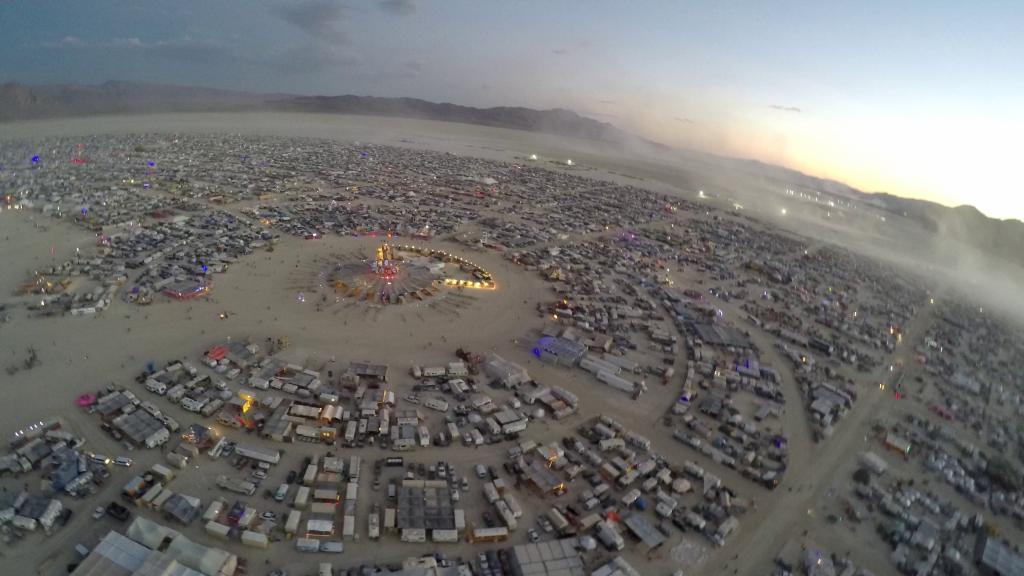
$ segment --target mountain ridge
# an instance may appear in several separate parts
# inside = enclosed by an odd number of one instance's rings
[[[0,84],[0,122],[22,120],[104,114],[130,114],[160,112],[229,111],[276,111],[391,116],[464,123],[539,132],[616,144],[638,140],[658,149],[667,150],[666,146],[634,137],[615,126],[560,108],[545,110],[508,106],[481,108],[409,98],[391,98],[351,95],[329,96],[307,96],[279,93],[256,93],[210,88],[117,81],[109,81],[96,85],[65,84],[55,85],[28,85],[11,82]]]
[[[394,98],[350,95],[328,96],[308,96],[280,93],[258,93],[212,88],[119,81],[109,81],[96,85],[28,85],[11,82],[0,84],[0,123],[18,120],[110,114],[134,114],[166,112],[270,111],[388,116],[452,122],[521,130],[596,141],[613,145],[642,144],[660,152],[687,153],[633,135],[609,123],[596,120],[562,108],[543,110],[510,106],[480,108],[444,102],[437,103],[415,98]],[[1024,266],[1024,252],[1016,248],[1024,245],[1024,221],[991,218],[972,206],[947,207],[930,201],[904,198],[885,192],[864,192],[841,182],[821,178],[754,159],[733,158],[689,150],[694,157],[724,169],[755,171],[764,176],[801,183],[830,194],[845,195],[915,222],[930,232],[943,235]]]

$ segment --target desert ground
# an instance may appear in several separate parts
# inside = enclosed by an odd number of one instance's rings
[[[161,300],[142,308],[117,300],[98,317],[31,319],[20,311],[0,327],[0,365],[17,362],[30,347],[38,351],[41,366],[14,374],[0,373],[0,435],[7,436],[31,422],[60,415],[97,452],[122,455],[124,448],[102,433],[94,419],[72,405],[76,395],[114,383],[128,387],[147,362],[186,358],[195,361],[205,348],[230,338],[290,338],[286,357],[313,366],[366,360],[391,364],[399,397],[411,390],[412,379],[404,376],[411,365],[451,361],[454,350],[461,345],[481,354],[493,350],[527,367],[537,381],[564,386],[581,397],[581,416],[533,425],[524,436],[545,442],[561,439],[591,414],[611,414],[627,427],[649,436],[659,453],[671,459],[708,461],[672,438],[672,430],[658,423],[678,391],[674,386],[649,385],[649,391],[635,403],[593,381],[588,374],[543,365],[530,354],[530,340],[545,325],[535,305],[551,289],[539,278],[494,255],[436,241],[428,244],[473,258],[494,273],[500,289],[449,295],[436,302],[385,307],[341,303],[318,310],[316,301],[298,298],[315,270],[325,265],[333,253],[373,250],[372,240],[330,237],[314,242],[284,236],[274,252],[253,254],[219,276],[209,297],[188,303]],[[415,147],[504,160],[535,153],[551,158],[573,158],[598,177],[685,195],[692,195],[692,181],[672,169],[586,144],[516,131],[419,121],[356,117],[343,118],[306,115],[189,114],[90,118],[17,123],[4,126],[3,137],[155,132],[224,132],[295,135]],[[628,546],[624,555],[648,574],[669,574],[682,567],[686,574],[760,574],[785,542],[809,531],[836,550],[850,549],[857,562],[880,575],[894,572],[883,557],[872,559],[870,532],[814,531],[821,524],[813,508],[850,471],[841,466],[844,458],[865,446],[864,428],[887,411],[885,395],[860,404],[834,437],[818,445],[811,444],[798,390],[788,377],[787,404],[781,426],[792,441],[793,462],[782,486],[772,493],[721,467],[723,480],[759,503],[742,521],[741,532],[722,549],[712,549],[692,533],[678,536],[648,559],[637,546]],[[0,212],[0,290],[11,290],[35,268],[61,261],[91,242],[90,235],[70,225],[31,219],[28,213]],[[1,551],[10,574],[63,574],[76,542],[92,544],[113,522],[106,518],[96,527],[87,502],[79,504],[73,521],[53,537]],[[429,463],[447,459],[468,477],[473,463],[502,461],[506,444],[475,449],[458,446],[417,450],[406,460]],[[431,545],[362,546],[352,542],[334,562],[348,566],[395,560],[431,550]],[[316,561],[281,543],[263,552],[218,540],[216,544],[248,558],[257,568],[272,557],[275,567],[309,571]],[[176,480],[205,501],[223,495],[212,481],[228,467],[205,461]],[[137,471],[164,459],[159,451],[134,451],[134,471],[115,469],[97,502],[115,499],[121,484]],[[702,563],[675,562],[672,551],[682,540],[704,548]],[[303,456],[323,452],[322,446],[290,444],[281,468],[294,469]],[[474,481],[466,514],[478,522],[481,496]],[[473,557],[481,548],[462,543],[445,549],[449,556]],[[199,522],[182,531],[197,541],[210,543]],[[375,447],[341,452],[364,455],[368,462],[385,454]],[[551,505],[530,502],[525,525]],[[908,339],[923,334],[928,318],[907,330]],[[362,526],[369,504],[362,498],[359,517]],[[3,478],[0,487],[13,488],[11,478]],[[679,277],[681,288],[695,279]],[[360,485],[361,494],[370,491],[369,482]],[[521,531],[512,542],[526,541]]]

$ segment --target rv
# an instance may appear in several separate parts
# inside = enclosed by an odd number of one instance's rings
[[[167,386],[163,383],[153,379],[147,379],[145,385],[148,390],[159,395],[164,395],[167,391]]]

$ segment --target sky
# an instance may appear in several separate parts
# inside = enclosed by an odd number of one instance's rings
[[[513,105],[540,108],[568,108],[668,145],[766,161],[846,183],[866,191],[881,191],[953,205],[972,204],[992,217],[1024,219],[1024,191],[1016,172],[1018,137],[1024,127],[1024,2],[926,0],[734,1],[378,0],[158,0],[65,2],[0,0],[0,80],[34,84],[139,81],[297,94],[404,96],[475,106]]]

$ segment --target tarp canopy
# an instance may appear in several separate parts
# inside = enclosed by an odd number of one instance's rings
[[[166,550],[166,554],[174,558],[184,565],[199,571],[208,576],[217,575],[232,555],[227,552],[217,548],[211,548],[198,544],[179,534],[171,543]]]
[[[93,405],[97,402],[97,398],[95,395],[86,393],[79,396],[76,400],[76,404],[80,407],[85,407]]]
[[[220,360],[226,357],[228,351],[226,347],[220,346],[215,346],[206,353],[208,357],[214,360]]]
[[[164,539],[177,537],[180,534],[174,530],[140,516],[136,516],[134,521],[129,525],[126,535],[131,539],[151,549],[159,549]]]

